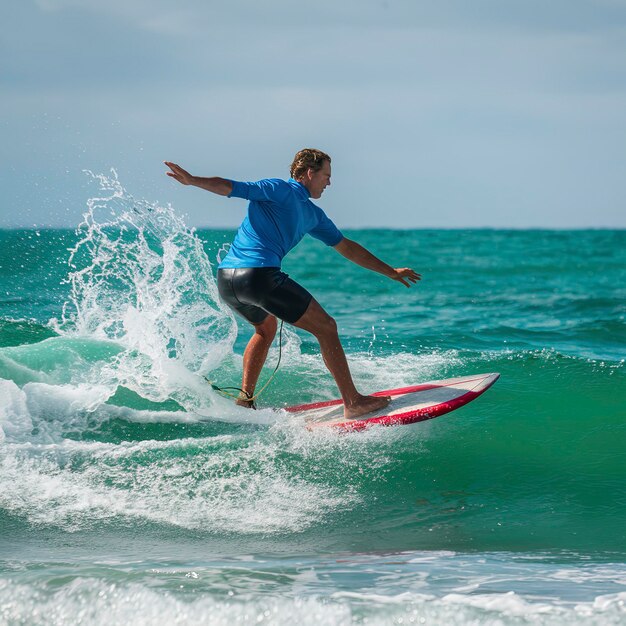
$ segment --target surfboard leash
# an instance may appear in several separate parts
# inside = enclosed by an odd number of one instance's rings
[[[254,403],[263,392],[267,388],[277,372],[281,361],[282,353],[282,342],[283,320],[281,320],[279,335],[279,353],[276,365],[272,373],[269,378],[260,390],[255,394],[251,394],[238,387],[220,387],[205,376],[203,377],[213,390],[225,396],[238,400],[240,399],[248,401],[252,403],[253,408],[255,408]],[[228,390],[239,391],[238,395],[231,394]]]

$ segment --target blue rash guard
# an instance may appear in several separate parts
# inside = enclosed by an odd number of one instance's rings
[[[336,246],[343,238],[342,233],[326,215],[323,210],[309,200],[309,191],[305,186],[293,179],[286,181],[279,179],[267,179],[256,182],[242,182],[232,181],[232,191],[229,196],[249,200],[248,213],[241,225],[226,256],[219,265],[219,269],[234,269],[260,267],[280,267],[283,258],[307,233],[329,246]]]

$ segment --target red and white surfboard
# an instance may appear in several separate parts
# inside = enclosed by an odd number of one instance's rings
[[[307,426],[311,428],[324,427],[331,427],[341,430],[362,430],[376,424],[386,426],[409,424],[434,418],[459,408],[478,397],[494,384],[499,377],[499,373],[491,373],[427,382],[419,385],[377,392],[371,395],[380,396],[391,396],[391,402],[380,411],[353,419],[346,419],[343,415],[343,404],[341,400],[334,400],[290,407],[285,410],[304,416]]]

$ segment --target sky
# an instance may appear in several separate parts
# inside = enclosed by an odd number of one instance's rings
[[[333,181],[318,203],[340,228],[440,228],[626,228],[626,0],[319,0],[309,3],[281,0],[24,0],[4,3],[0,31],[0,227],[76,227],[86,209],[86,200],[97,193],[84,170],[107,174],[112,168],[132,196],[173,206],[192,227],[237,227],[245,213],[245,202],[182,186],[165,176],[164,159],[176,162],[194,174],[244,180],[289,176],[289,166],[297,149],[316,147],[332,155]]]

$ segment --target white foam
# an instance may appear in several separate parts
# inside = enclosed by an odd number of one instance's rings
[[[217,589],[213,592],[197,593],[195,586],[202,583],[203,570],[197,569],[179,576],[180,584],[177,592],[153,588],[147,584],[105,581],[95,578],[77,577],[61,586],[38,583],[29,585],[0,579],[0,619],[3,623],[53,626],[72,623],[146,625],[208,623],[216,626],[233,623],[287,625],[292,624],[342,626],[365,623],[375,626],[406,624],[444,624],[454,626],[505,626],[509,624],[530,623],[540,625],[599,625],[622,624],[624,618],[623,599],[603,597],[596,603],[590,603],[582,610],[528,602],[512,594],[492,594],[496,597],[476,599],[470,596],[439,599],[430,595],[407,592],[393,596],[370,593],[337,592],[325,597],[319,590],[315,595],[237,594]]]
[[[237,327],[232,314],[219,299],[210,263],[197,236],[171,208],[136,200],[121,186],[114,171],[111,176],[94,175],[105,195],[91,199],[78,231],[80,238],[70,255],[68,281],[71,285],[71,298],[65,305],[61,322],[52,322],[58,332],[65,336],[116,341],[123,350],[113,361],[98,369],[99,379],[112,387],[122,385],[153,401],[173,398],[188,410],[207,413],[215,399],[215,394],[197,392],[200,376],[219,366],[231,354]]]
[[[442,598],[442,602],[456,605],[471,606],[487,613],[499,613],[504,617],[511,617],[528,619],[535,623],[560,624],[621,624],[626,616],[626,592],[599,596],[591,602],[578,603],[574,606],[558,601],[554,603],[540,602],[526,599],[512,591],[504,593],[480,594],[448,594]]]
[[[591,566],[584,568],[566,568],[560,569],[550,574],[550,577],[557,580],[565,580],[570,582],[581,583],[597,582],[608,583],[612,583],[626,586],[626,575],[622,572],[616,572],[614,568],[598,566]]]
[[[297,532],[317,523],[335,510],[351,508],[360,500],[355,493],[339,489],[331,480],[326,482],[300,475],[298,471],[287,469],[281,459],[289,442],[281,437],[269,434],[263,438],[218,437],[157,442],[126,443],[121,445],[68,441],[44,445],[24,444],[5,446],[0,453],[0,505],[13,513],[26,516],[31,522],[54,525],[72,531],[114,518],[129,518],[146,522],[153,522],[222,534],[241,534]]]
[[[0,424],[8,442],[28,441],[41,443],[59,441],[63,432],[72,429],[84,430],[88,419],[112,394],[110,387],[87,384],[77,385],[55,385],[31,382],[20,389],[11,381],[0,381]]]
[[[486,594],[468,594],[470,595],[455,593],[446,595],[442,599],[443,603],[458,604],[483,609],[490,612],[496,612],[514,616],[525,616],[555,612],[555,606],[545,603],[529,602],[511,590],[511,592]]]
[[[32,424],[27,406],[27,401],[26,394],[12,381],[0,379],[0,444],[6,439],[12,440],[17,439],[21,439],[28,436],[32,430]]]
[[[71,531],[116,518],[176,526],[219,534],[294,533],[316,525],[326,518],[361,506],[365,495],[359,492],[359,481],[347,485],[344,476],[375,472],[381,481],[394,469],[393,443],[407,439],[393,429],[366,432],[357,437],[343,436],[333,432],[308,432],[297,418],[270,411],[252,411],[232,406],[243,415],[260,417],[267,412],[275,422],[269,429],[223,436],[156,441],[104,443],[63,439],[59,427],[68,425],[66,420],[52,421],[37,444],[34,437],[16,437],[0,449],[0,504],[9,511],[27,518],[30,522],[56,526]],[[133,411],[122,407],[107,407],[104,417],[102,408],[91,414],[81,410],[101,401],[84,390],[84,394],[69,392],[51,402],[62,412],[75,403],[72,413],[77,428],[86,429],[88,420],[93,422]],[[45,396],[46,386],[39,384],[26,387],[27,392],[36,391],[29,404],[46,407]],[[163,412],[135,412],[137,420],[177,419],[175,414]],[[28,394],[15,388],[18,410],[23,412],[29,401]],[[301,469],[312,465],[325,468],[322,474]],[[419,453],[419,446],[410,441],[412,453]]]
[[[316,626],[320,624],[347,625],[352,623],[352,612],[349,606],[338,604],[328,605],[315,598],[261,598],[256,601],[244,601],[234,598],[221,600],[210,596],[197,599],[189,599],[153,590],[138,584],[121,585],[101,582],[93,579],[77,579],[52,595],[41,589],[0,581],[0,618],[4,618],[7,623],[52,626],[71,623],[106,624],[132,624],[136,626],[206,623],[216,626],[236,623]]]
[[[626,616],[626,591],[614,594],[609,594],[598,596],[594,601],[591,607],[587,604],[577,606],[576,608],[578,612],[584,615],[594,614],[592,612],[605,612],[614,611]]]

